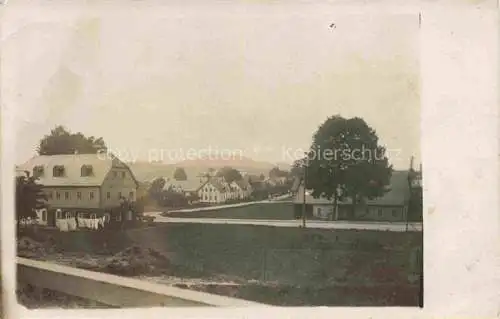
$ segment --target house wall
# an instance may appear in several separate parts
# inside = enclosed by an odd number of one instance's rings
[[[222,203],[226,201],[226,194],[222,193],[218,190],[217,190],[212,184],[208,183],[199,189],[198,193],[200,200],[200,202],[209,203]]]
[[[36,210],[37,218],[38,216],[37,223],[40,225],[48,225],[48,210],[44,208],[45,209],[42,209]]]
[[[50,207],[57,208],[73,208],[77,207],[86,208],[99,208],[100,194],[99,187],[43,187],[43,191],[47,196],[47,202]],[[93,195],[91,198],[91,193]],[[82,195],[79,197],[78,195]]]
[[[402,205],[400,206],[372,206],[370,205],[357,207],[353,215],[351,205],[340,205],[339,208],[339,219],[346,220],[355,220],[378,221],[388,221],[392,222],[405,221],[406,215],[406,207]]]
[[[333,219],[333,214],[334,208],[333,210],[333,205],[312,205],[312,211],[313,217],[324,220],[328,220]]]
[[[104,179],[101,189],[101,195],[102,201],[101,206],[102,208],[115,207],[120,204],[120,195],[132,201],[135,201],[137,197],[137,186],[130,171],[126,166],[117,164],[113,166]]]

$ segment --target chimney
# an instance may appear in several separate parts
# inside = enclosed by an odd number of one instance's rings
[[[414,156],[411,156],[410,163],[410,170],[413,171],[414,161]]]
[[[419,173],[422,173],[422,163],[420,163],[419,166]]]

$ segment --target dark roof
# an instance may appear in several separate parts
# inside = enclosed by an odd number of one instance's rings
[[[381,197],[371,200],[366,199],[365,203],[368,205],[384,205],[389,206],[404,205],[409,198],[410,191],[408,181],[408,171],[393,171],[392,174],[389,187],[389,191]],[[311,204],[331,204],[333,200],[329,200],[323,197],[315,198],[311,195],[309,191],[306,191],[306,203]],[[302,183],[301,181],[298,189],[296,199],[295,197],[294,202],[299,203],[303,203],[303,190]],[[351,199],[346,199],[338,204],[350,204],[352,203]]]

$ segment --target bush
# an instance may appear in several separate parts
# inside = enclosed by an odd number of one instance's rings
[[[126,276],[134,276],[148,274],[148,275],[161,273],[169,270],[171,266],[170,260],[165,256],[159,252],[149,248],[145,248],[134,245],[122,251],[110,258],[109,263],[104,267],[105,271],[114,274]]]

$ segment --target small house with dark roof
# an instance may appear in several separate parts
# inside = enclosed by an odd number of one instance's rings
[[[116,157],[105,154],[69,154],[67,155],[50,155],[36,156],[19,166],[19,169],[27,171],[38,178],[38,182],[43,186],[43,190],[47,198],[49,209],[45,223],[50,226],[54,226],[57,219],[79,216],[92,218],[102,216],[107,213],[118,222],[134,219],[129,212],[117,214],[116,208],[123,204],[125,198],[134,203],[137,195],[138,183],[129,167]]]
[[[393,171],[387,191],[383,196],[371,200],[366,199],[360,203],[359,202],[353,210],[351,199],[346,199],[338,203],[338,220],[344,220],[383,221],[389,221],[394,222],[401,221],[405,221],[407,217],[408,207],[410,196],[410,192],[409,171]],[[331,220],[335,219],[333,201],[323,197],[315,198],[311,195],[312,191],[306,190],[305,196],[306,214],[309,218],[318,219]],[[295,216],[301,216],[304,202],[304,193],[303,184],[301,181],[294,200],[295,212]]]

